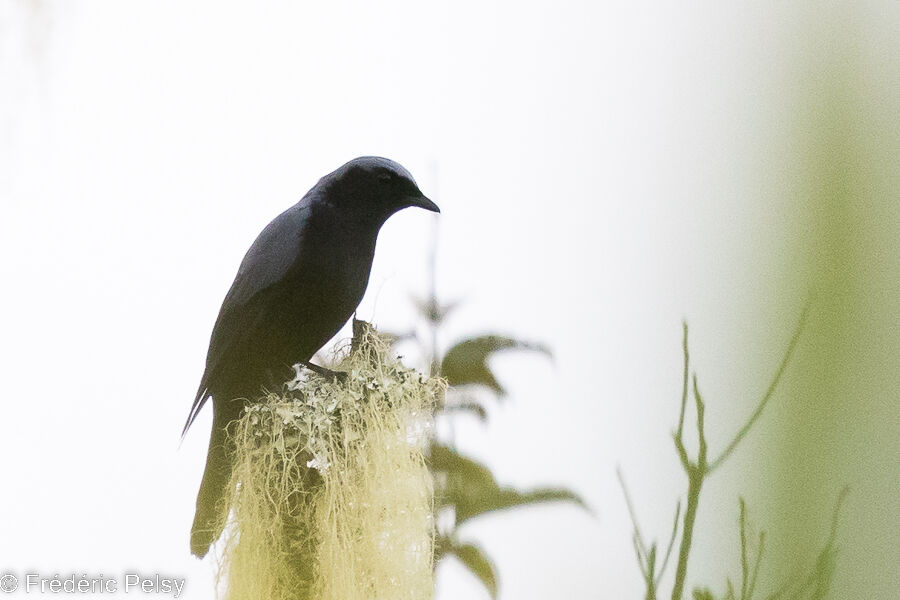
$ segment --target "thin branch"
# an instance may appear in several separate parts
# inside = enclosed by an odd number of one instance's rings
[[[436,219],[432,219],[432,233],[429,251],[428,264],[429,285],[428,300],[435,309],[440,306],[438,302],[437,293],[437,277],[436,279],[439,221]],[[439,323],[435,320],[429,319],[430,349],[430,375],[435,377],[440,375],[441,359],[438,348],[438,327]]]
[[[707,466],[707,454],[708,450],[707,441],[705,435],[705,404],[700,393],[696,373],[693,376],[693,388],[696,406],[697,418],[698,440],[699,445],[698,456],[696,467],[700,473],[700,478],[705,477],[709,470]]]
[[[775,391],[795,349],[808,315],[810,302],[803,309],[799,322],[779,367],[765,394],[748,420],[720,455],[710,463],[708,459],[708,445],[705,433],[705,403],[701,394],[696,373],[691,378],[697,416],[698,450],[696,460],[692,460],[688,454],[684,441],[684,428],[690,371],[687,324],[683,321],[683,344],[684,366],[682,396],[677,429],[671,435],[682,466],[688,478],[687,501],[683,521],[680,547],[671,600],[682,600],[686,583],[687,566],[691,549],[693,532],[702,488],[708,475],[727,459],[747,434],[759,418]],[[748,600],[756,581],[761,555],[761,548],[751,577],[747,552],[746,529],[746,509],[742,499],[741,507],[742,569],[741,600]]]
[[[778,600],[784,597],[798,597],[816,583],[821,574],[813,567],[805,578],[801,579],[789,579],[771,595],[767,596],[767,600]],[[844,487],[839,494],[832,516],[832,520],[829,535],[825,544],[819,554],[819,561],[825,556],[833,551],[833,547],[836,540],[840,511],[845,500],[849,492],[849,487]]]
[[[686,409],[688,390],[689,362],[688,337],[688,326],[686,321],[682,321],[683,329],[683,386],[678,425],[675,436],[678,438],[682,438],[685,413]]]
[[[646,583],[648,576],[645,564],[646,560],[644,556],[641,548],[637,538],[637,535],[633,534],[632,539],[633,546],[638,561],[642,576]]]
[[[676,568],[675,581],[672,593],[672,600],[682,600],[686,579],[688,559],[691,551],[693,531],[702,487],[706,476],[708,472],[695,464],[691,464],[687,472],[688,476],[688,484],[687,503],[682,530],[682,534],[678,560]]]
[[[681,436],[673,435],[673,439],[682,467],[686,472],[690,472],[693,468],[693,464],[688,455]]]
[[[747,540],[746,531],[747,527],[746,518],[746,502],[742,496],[739,500],[740,509],[739,524],[740,537],[741,557],[741,600],[747,600],[747,593],[749,582],[749,567],[747,553]]]
[[[747,596],[745,600],[752,600],[752,598],[756,585],[764,551],[765,543],[765,531],[760,531],[758,545],[758,550],[756,559],[750,581],[747,592]]]
[[[676,445],[688,478],[687,508],[685,512],[681,543],[672,596],[672,600],[681,600],[684,592],[688,560],[691,550],[693,530],[702,487],[708,474],[707,461],[707,441],[705,437],[705,405],[699,390],[696,373],[693,377],[693,387],[697,418],[697,425],[699,445],[697,462],[693,462],[688,459],[682,438],[676,437]]]
[[[849,486],[845,486],[839,494],[832,516],[832,520],[830,532],[827,542],[828,547],[834,546],[833,545],[837,535],[837,531],[839,523],[839,518],[841,509],[849,493]]]
[[[621,468],[617,468],[616,472],[633,526],[636,548],[644,558],[646,560],[648,553],[643,537],[641,533],[635,509],[630,495],[627,488]]]
[[[678,530],[679,519],[681,512],[681,501],[679,500],[676,506],[676,510],[674,519],[672,532],[666,550],[665,555],[657,576],[656,585],[658,585],[667,567],[677,534]]]
[[[689,474],[693,470],[694,466],[688,455],[684,442],[684,424],[688,394],[689,372],[688,328],[687,323],[683,321],[683,354],[684,358],[683,377],[683,385],[678,425],[677,429],[673,434],[673,440],[681,463],[684,470]]]
[[[728,578],[727,583],[726,599],[735,600],[736,598],[734,589],[732,581]]]
[[[713,471],[729,457],[755,424],[773,395],[791,358],[806,322],[810,306],[808,301],[804,308],[797,326],[791,338],[786,352],[777,370],[764,395],[756,407],[751,416],[720,455],[710,463],[709,470]]]
[[[646,582],[647,588],[645,596],[645,600],[656,600],[656,584],[657,576],[655,575],[656,553],[657,548],[655,542],[651,547],[647,562],[648,570],[647,568]]]

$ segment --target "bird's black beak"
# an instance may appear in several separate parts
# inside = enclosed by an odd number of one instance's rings
[[[417,194],[419,195],[408,198],[408,206],[417,207],[436,213],[441,213],[440,208],[432,201],[421,193]]]

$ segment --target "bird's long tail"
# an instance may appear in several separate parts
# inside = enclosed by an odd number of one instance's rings
[[[215,406],[214,415],[205,470],[197,498],[195,515],[191,532],[191,553],[202,559],[206,555],[210,547],[221,535],[230,507],[226,505],[228,496],[227,487],[233,470],[233,443],[229,441],[225,428],[232,415],[225,415],[224,407]]]

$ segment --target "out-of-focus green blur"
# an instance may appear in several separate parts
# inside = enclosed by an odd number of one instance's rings
[[[887,26],[868,6],[845,6],[830,12],[825,20],[798,27],[798,35],[808,36],[806,47],[817,46],[821,52],[788,54],[801,85],[785,90],[785,101],[797,109],[792,126],[794,179],[785,183],[784,195],[797,199],[789,218],[793,232],[791,246],[768,259],[781,276],[794,277],[810,287],[811,316],[782,391],[775,425],[765,427],[767,443],[757,465],[766,489],[757,490],[767,513],[761,514],[771,532],[767,562],[778,582],[802,565],[809,567],[828,532],[832,511],[841,488],[847,484],[851,492],[840,514],[836,574],[831,599],[890,599],[900,595],[898,536],[900,529],[900,396],[900,190],[900,45],[887,32],[900,33],[900,21]]]

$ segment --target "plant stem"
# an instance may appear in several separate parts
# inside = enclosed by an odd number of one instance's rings
[[[689,482],[686,511],[685,511],[681,542],[679,550],[679,557],[676,569],[675,582],[672,595],[672,600],[682,600],[687,570],[687,565],[692,543],[692,535],[702,487],[705,477],[705,473],[694,467],[689,474]]]
[[[705,405],[698,385],[695,373],[692,380],[696,411],[699,446],[696,462],[689,460],[680,431],[675,437],[675,443],[685,471],[688,477],[687,505],[685,514],[675,580],[672,595],[672,600],[681,600],[683,596],[689,555],[691,550],[693,530],[702,487],[706,477],[709,473],[708,457],[708,449],[705,433]],[[685,349],[687,331],[685,328]],[[687,364],[687,353],[685,353],[685,361]]]

